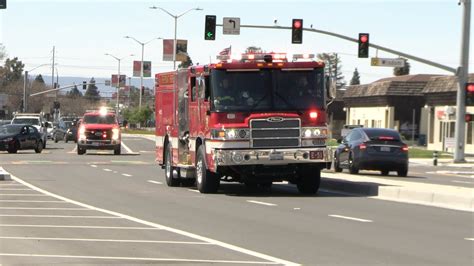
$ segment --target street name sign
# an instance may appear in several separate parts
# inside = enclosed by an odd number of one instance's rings
[[[393,67],[404,67],[405,65],[405,59],[399,58],[371,58],[371,66]]]
[[[240,35],[240,18],[232,17],[224,17],[223,20],[223,34],[230,35]]]

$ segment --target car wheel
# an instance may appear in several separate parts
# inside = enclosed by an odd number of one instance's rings
[[[406,177],[408,172],[408,169],[407,168],[404,168],[397,170],[397,175],[400,177]]]
[[[352,157],[352,154],[350,154],[349,157],[349,170],[350,174],[357,174],[359,173],[359,169],[355,166],[355,163]]]
[[[386,176],[390,175],[389,174],[389,171],[387,170],[382,170],[381,173],[381,175]]]
[[[78,146],[77,149],[77,153],[78,155],[82,155],[86,153],[86,149],[83,148]]]
[[[35,148],[35,152],[37,153],[41,153],[43,149],[43,144],[41,140],[40,139],[37,143],[36,147]]]
[[[165,158],[165,177],[167,185],[171,187],[175,187],[179,186],[180,183],[178,178],[173,178],[173,172],[175,169],[172,165],[172,148],[170,144],[169,143],[166,147]]]
[[[121,153],[121,145],[118,145],[118,146],[114,148],[114,155],[120,155]]]
[[[317,168],[309,166],[304,166],[299,169],[297,173],[298,177],[297,187],[299,192],[302,194],[306,194],[310,195],[312,194],[316,194],[319,189],[320,185],[321,177],[321,170]]]
[[[54,137],[54,142],[57,143],[58,143],[58,139],[56,134]]]
[[[208,170],[206,159],[205,148],[202,144],[198,150],[196,162],[196,182],[198,190],[202,193],[217,193],[220,183],[220,178],[214,173]]]
[[[17,153],[18,149],[19,149],[19,145],[18,141],[15,141],[8,149],[8,153]]]
[[[337,172],[342,172],[343,170],[340,166],[339,161],[335,155],[334,160],[334,171]]]

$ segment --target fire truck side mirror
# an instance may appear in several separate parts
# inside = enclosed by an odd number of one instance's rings
[[[337,84],[336,79],[332,77],[326,76],[326,94],[329,99],[334,99],[336,96]]]

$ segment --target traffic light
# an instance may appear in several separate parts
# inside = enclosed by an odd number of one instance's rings
[[[465,100],[466,98],[465,104],[466,102],[466,106],[474,106],[474,83],[466,83],[466,88],[465,86],[466,93]]]
[[[292,43],[295,44],[302,44],[303,32],[303,20],[301,19],[293,19],[292,22]]]
[[[82,89],[85,90],[87,89],[87,82],[85,81],[83,81]]]
[[[465,122],[469,123],[470,122],[474,122],[474,114],[465,114]]]
[[[214,15],[206,15],[205,20],[205,40],[215,40],[216,24],[216,16]]]
[[[367,33],[359,33],[358,46],[358,57],[361,58],[368,58],[369,56],[369,34]]]

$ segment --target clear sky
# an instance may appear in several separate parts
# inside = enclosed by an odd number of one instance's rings
[[[221,50],[231,45],[234,52],[252,45],[261,47],[265,50],[291,53],[308,53],[337,52],[342,60],[342,70],[348,82],[357,66],[364,84],[381,78],[392,76],[392,68],[370,67],[370,59],[357,59],[357,44],[319,34],[304,32],[303,44],[291,44],[290,30],[269,30],[241,28],[241,35],[222,35],[222,28],[217,27],[216,41],[204,41],[204,15],[216,15],[218,23],[222,23],[222,17],[240,17],[242,24],[273,25],[275,18],[280,26],[290,26],[292,18],[303,18],[305,26],[335,32],[356,38],[359,32],[369,32],[371,42],[454,67],[459,65],[462,9],[456,0],[316,0],[309,1],[275,0],[264,1],[232,0],[185,1],[95,0],[8,0],[8,9],[0,11],[0,42],[4,44],[9,57],[19,57],[26,65],[26,71],[42,64],[51,63],[52,47],[56,47],[56,61],[60,76],[109,77],[117,68],[117,61],[103,53],[110,53],[120,57],[133,53],[138,61],[141,55],[141,46],[123,36],[130,35],[143,42],[157,37],[174,38],[174,20],[163,11],[148,9],[153,5],[159,6],[174,14],[179,14],[191,8],[200,7],[204,11],[193,11],[178,19],[178,39],[188,39],[188,51],[194,63],[206,64]],[[156,40],[145,46],[145,60],[152,60],[153,73],[172,69],[172,62],[162,62],[162,40]],[[450,74],[444,71],[411,61],[411,74],[424,73]],[[122,71],[131,76],[133,57],[122,60]],[[40,67],[33,74],[51,75],[51,67]],[[379,57],[396,57],[379,51]],[[370,49],[370,56],[375,56],[376,50]],[[471,56],[473,46],[471,41]]]

